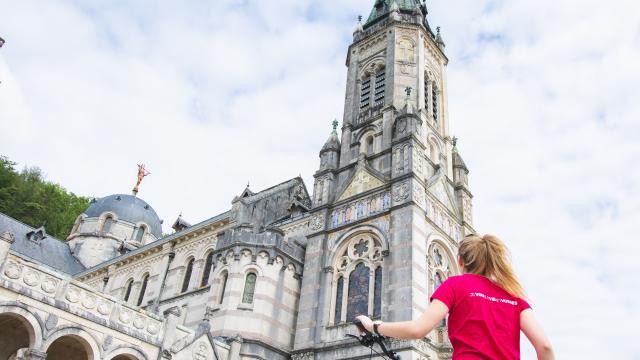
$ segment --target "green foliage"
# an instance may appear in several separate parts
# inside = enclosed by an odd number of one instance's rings
[[[5,157],[0,156],[0,211],[20,221],[33,227],[45,226],[47,233],[60,239],[66,239],[78,215],[88,208],[90,200],[86,197],[81,197],[69,192],[59,185],[46,181],[40,169],[36,167],[25,168],[19,173],[15,168],[16,164]]]

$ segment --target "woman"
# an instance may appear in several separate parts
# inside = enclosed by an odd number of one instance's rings
[[[454,350],[452,360],[492,359],[520,359],[520,329],[534,346],[539,360],[551,360],[555,359],[551,346],[542,329],[535,320],[532,309],[524,299],[525,293],[515,275],[510,262],[507,248],[501,240],[491,235],[482,236],[471,235],[464,238],[460,244],[458,262],[463,275],[450,277],[433,293],[430,306],[419,319],[405,322],[385,323],[379,321],[373,322],[366,316],[358,316],[367,330],[389,337],[404,339],[422,339],[449,314],[448,325],[449,336]]]

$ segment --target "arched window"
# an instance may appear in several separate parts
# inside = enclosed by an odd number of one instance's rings
[[[108,215],[105,219],[103,223],[102,230],[102,232],[107,233],[109,233],[114,222],[114,220],[112,216]]]
[[[194,259],[192,259],[194,258],[190,259],[186,267],[186,269],[182,285],[181,292],[182,293],[186,292],[188,290],[191,278],[192,272],[193,271]]]
[[[374,139],[371,135],[366,138],[366,151],[367,155],[370,155],[374,153]]]
[[[452,258],[444,247],[438,243],[434,243],[430,247],[427,260],[430,276],[429,283],[430,281],[429,287],[431,295],[437,290],[448,277],[455,274],[455,265],[452,265]],[[446,326],[446,320],[443,320],[438,326]]]
[[[137,302],[137,306],[140,306],[142,303],[144,299],[145,293],[147,288],[149,276],[149,274],[146,274],[143,278],[141,287],[138,298]]]
[[[213,255],[214,257],[213,251],[210,251],[207,256],[205,262],[205,264],[202,277],[200,286],[203,287],[207,285],[208,285],[211,271],[213,263]]]
[[[383,68],[376,72],[375,77],[375,83],[374,102],[374,106],[384,105],[385,91],[385,69]]]
[[[135,240],[139,242],[142,242],[146,231],[146,227],[145,226],[141,226],[136,230]]]
[[[351,322],[359,315],[369,314],[368,309],[369,298],[370,270],[364,263],[360,262],[351,273],[349,277],[349,284],[347,304],[347,321]]]
[[[126,288],[123,299],[125,301],[123,302],[128,302],[132,291],[133,281],[133,279],[129,279],[127,283]]]
[[[257,276],[255,273],[248,273],[246,277],[242,301],[242,303],[248,304],[252,304],[254,299],[254,295]]]
[[[224,299],[226,288],[227,283],[228,279],[228,273],[225,271],[222,275],[221,279],[221,283],[219,292],[218,303],[221,304],[222,304]]]
[[[380,318],[382,303],[382,248],[379,241],[370,233],[361,233],[347,240],[340,250],[334,264],[334,288],[333,292],[335,300],[331,314],[333,319],[331,321],[335,324],[351,321],[358,315],[367,315]]]
[[[439,149],[437,145],[432,138],[429,142],[429,157],[434,164],[436,164],[440,163],[440,154]]]
[[[439,101],[438,87],[434,84],[432,88],[432,111],[434,122],[437,122],[439,118],[439,105],[438,107]]]

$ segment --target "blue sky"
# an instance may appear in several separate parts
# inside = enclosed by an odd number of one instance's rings
[[[23,165],[39,165],[52,180],[79,194],[97,196],[130,191],[135,181],[136,163],[145,161],[152,173],[143,183],[140,193],[169,224],[181,212],[194,223],[228,209],[232,198],[250,181],[255,191],[301,174],[309,187],[318,164],[318,151],[328,136],[332,119],[342,118],[347,50],[357,15],[368,16],[373,0],[326,1],[310,0],[152,2],[148,1],[0,1],[0,34],[7,42],[0,52],[0,153]],[[516,267],[530,294],[538,316],[558,349],[560,359],[598,358],[640,359],[640,345],[633,336],[640,321],[637,230],[635,225],[640,216],[640,173],[635,164],[640,150],[638,117],[640,113],[640,10],[634,1],[558,0],[525,1],[429,0],[431,26],[442,26],[449,59],[449,114],[453,133],[460,138],[459,146],[470,170],[477,230],[499,234],[511,247]],[[533,358],[530,348],[525,347],[525,359]]]

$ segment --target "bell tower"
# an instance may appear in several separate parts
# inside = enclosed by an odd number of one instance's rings
[[[455,262],[458,243],[465,234],[473,231],[471,211],[472,196],[468,179],[469,172],[449,132],[445,46],[439,28],[434,33],[427,19],[427,5],[417,0],[375,0],[368,19],[359,18],[347,56],[347,83],[341,136],[337,131],[337,123],[320,153],[320,165],[316,174],[298,315],[293,359],[346,359],[363,357],[365,349],[345,339],[345,334],[355,331],[351,323],[356,315],[364,314],[387,321],[404,321],[417,318],[427,308],[430,295],[447,277],[460,273]],[[444,324],[424,340],[395,342],[394,346],[403,358],[450,358],[450,349]]]

